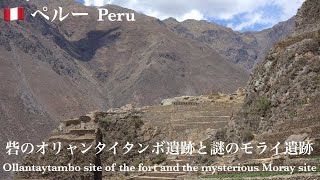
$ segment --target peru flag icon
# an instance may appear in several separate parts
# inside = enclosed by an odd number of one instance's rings
[[[24,20],[24,8],[22,7],[17,7],[15,8],[5,8],[4,11],[4,19],[5,21],[9,21]]]

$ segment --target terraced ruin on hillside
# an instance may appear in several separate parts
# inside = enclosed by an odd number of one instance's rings
[[[232,115],[239,110],[243,102],[244,94],[239,92],[232,95],[223,95],[192,97],[187,96],[171,99],[163,100],[162,105],[149,107],[146,113],[142,116],[142,120],[147,124],[149,123],[155,126],[164,127],[167,132],[169,137],[173,140],[188,141],[196,142],[205,140],[213,134],[218,129],[225,127],[228,123]]]
[[[78,118],[77,118],[65,120],[60,122],[58,129],[54,130],[51,134],[50,139],[49,137],[49,142],[94,142],[96,138],[95,135],[97,128],[95,116],[94,112]]]
[[[127,105],[120,108],[110,109],[106,112],[92,112],[79,118],[75,118],[67,120],[61,122],[58,128],[52,132],[49,142],[63,142],[65,147],[70,143],[79,145],[83,143],[95,145],[102,142],[108,145],[117,142],[121,145],[131,141],[133,144],[146,143],[150,145],[162,141],[190,141],[195,143],[202,142],[207,143],[212,141],[212,137],[216,135],[229,124],[233,122],[230,120],[236,117],[242,106],[245,97],[244,90],[240,89],[236,93],[228,95],[220,94],[208,96],[186,96],[163,100],[160,105],[137,108],[131,105]],[[162,166],[174,166],[179,164],[179,171],[169,172],[112,172],[83,172],[77,173],[72,172],[62,173],[51,173],[43,175],[34,173],[21,173],[20,176],[27,179],[33,178],[62,179],[78,178],[87,179],[120,179],[143,180],[171,180],[199,178],[199,173],[190,173],[183,171],[181,166],[188,165],[226,165],[235,166],[239,164],[250,166],[262,166],[262,163],[268,163],[288,165],[299,165],[302,161],[311,165],[317,166],[320,162],[318,158],[300,157],[291,157],[281,154],[277,156],[273,156],[269,153],[262,155],[255,154],[249,157],[242,153],[238,153],[234,155],[214,156],[205,156],[197,154],[197,148],[192,154],[184,155],[166,155],[158,156],[147,152],[140,154],[132,152],[127,155],[112,155],[112,153],[104,152],[97,154],[94,150],[85,155],[78,153],[71,158],[65,151],[58,161],[55,156],[33,156],[27,157],[24,161],[25,164],[66,164],[70,163],[81,166],[87,165],[90,163],[101,166],[106,166],[116,162],[119,165],[124,164],[138,166],[141,162],[145,165],[151,165],[158,164]],[[269,143],[291,139],[304,141],[310,139],[314,144],[319,144],[319,138],[300,135],[290,136],[293,132],[289,130],[278,134],[254,135],[255,139],[250,143],[254,144],[269,139]],[[300,178],[311,179],[319,176],[312,174],[296,174],[289,177]],[[201,173],[201,176],[210,176],[211,172],[206,173]],[[229,172],[224,175],[231,174],[236,174],[239,172]],[[289,176],[278,176],[280,180]],[[311,131],[317,131],[318,127],[314,127]],[[121,148],[118,153],[124,153]],[[291,123],[288,128],[295,125]],[[314,149],[320,149],[316,145]],[[306,104],[305,108],[309,108]]]
[[[232,115],[241,107],[244,97],[243,91],[238,91],[237,93],[229,95],[217,94],[218,95],[194,97],[188,96],[164,100],[161,105],[140,108],[136,108],[130,105],[115,109],[111,109],[106,112],[92,112],[86,115],[76,118],[61,121],[59,127],[52,132],[48,140],[50,143],[61,142],[66,149],[70,143],[81,147],[82,144],[90,145],[96,145],[100,142],[107,144],[116,142],[122,144],[128,141],[133,143],[146,142],[150,144],[157,141],[189,141],[196,142],[203,141],[212,136],[212,133],[221,128],[226,126]],[[70,163],[80,166],[88,165],[90,163],[97,165],[106,165],[113,162],[133,164],[136,165],[141,162],[148,164],[158,164],[171,165],[178,162],[182,165],[189,162],[195,156],[157,156],[149,154],[131,154],[127,156],[115,156],[104,152],[96,155],[96,152],[93,150],[85,154],[77,153],[70,158],[67,151],[62,151],[57,161],[56,156],[47,155],[45,156],[37,155],[32,155],[25,158],[24,164],[36,164],[40,165],[47,164],[66,164]],[[103,177],[106,179],[111,176],[116,176],[120,177],[124,174],[110,173],[99,173],[85,172],[77,173],[67,172],[62,175],[58,173],[49,173],[44,175],[33,173],[20,173],[18,177],[27,178],[57,178],[61,179],[78,178],[90,179],[91,178]],[[140,173],[130,174],[135,179],[154,179],[166,177],[170,179],[174,179],[178,176],[186,174],[184,172],[168,173]],[[142,160],[137,163],[136,160]]]

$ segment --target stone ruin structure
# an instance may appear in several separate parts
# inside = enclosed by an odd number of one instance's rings
[[[97,122],[95,116],[99,113],[97,112],[92,112],[88,114],[80,117],[61,121],[57,129],[52,132],[50,138],[49,137],[49,142],[58,142],[56,141],[63,142],[94,142],[96,138],[97,128]]]

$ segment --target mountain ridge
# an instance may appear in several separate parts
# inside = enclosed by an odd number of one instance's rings
[[[191,20],[187,20],[180,22],[176,21],[174,18],[170,18],[163,21],[172,31],[184,37],[198,41],[206,45],[219,52],[223,56],[230,61],[250,71],[259,62],[265,57],[267,51],[278,41],[286,37],[293,32],[294,22],[294,17],[286,21],[277,24],[270,28],[261,31],[253,32],[240,32],[234,31],[230,28],[224,27],[220,25],[202,20],[201,21]]]
[[[10,138],[24,142],[41,142],[62,119],[76,117],[80,114],[94,110],[104,111],[111,107],[117,107],[130,103],[138,105],[144,105],[158,103],[163,99],[176,96],[208,94],[220,92],[231,93],[245,84],[249,76],[248,72],[227,60],[219,53],[205,44],[179,36],[173,32],[160,20],[137,13],[138,23],[121,22],[110,22],[98,23],[96,16],[82,17],[78,19],[67,19],[61,23],[56,21],[52,23],[39,16],[33,18],[26,16],[25,21],[21,21],[6,23],[0,15],[0,24],[2,31],[0,31],[0,66],[2,79],[0,89],[1,96],[0,105],[1,122],[5,125],[1,127],[0,136],[1,144],[5,144]],[[27,14],[30,14],[46,5],[51,10],[63,4],[65,10],[85,10],[92,13],[97,10],[92,7],[86,7],[71,0],[53,2],[36,0],[29,2],[20,0],[12,2],[0,1],[0,8],[9,7],[24,6]],[[2,152],[0,157],[1,161],[13,161],[17,159],[8,156]],[[123,11],[116,6],[107,6],[112,11]],[[49,10],[49,14],[54,12]]]
[[[2,81],[0,83],[0,114],[3,125],[0,129],[1,144],[5,147],[8,140],[15,140],[21,143],[35,143],[40,142],[49,135],[50,131],[63,119],[75,117],[82,113],[97,110],[104,111],[111,107],[117,107],[129,103],[140,105],[151,104],[158,102],[167,97],[189,94],[202,94],[220,91],[232,92],[240,86],[244,85],[249,74],[227,61],[215,52],[201,44],[177,36],[166,28],[162,22],[156,19],[137,14],[141,19],[140,24],[109,22],[97,23],[94,16],[52,23],[39,16],[33,18],[27,15],[24,21],[5,22],[0,14],[0,64]],[[26,14],[30,14],[41,8],[45,1],[36,1],[26,2],[21,0],[12,2],[0,1],[0,8],[8,7],[23,6]],[[61,1],[65,10],[82,10],[95,11],[95,9],[66,1]],[[8,156],[4,151],[0,155],[1,162],[18,161],[19,157]],[[56,1],[47,7],[50,11],[60,2]],[[0,177],[7,177],[2,170]]]
[[[313,0],[306,0],[297,15],[295,31],[288,37],[276,44],[270,51],[265,59],[254,70],[246,87],[247,95],[244,105],[242,109],[229,125],[228,129],[225,133],[225,139],[232,141],[244,141],[243,137],[247,134],[253,133],[257,138],[263,137],[267,140],[272,141],[271,135],[276,136],[279,141],[285,141],[288,135],[299,135],[306,133],[309,139],[319,138],[319,128],[320,124],[319,117],[319,99],[320,95],[319,88],[319,70],[320,66],[319,55],[319,42],[320,38],[319,15],[316,13],[319,12],[319,1]]]

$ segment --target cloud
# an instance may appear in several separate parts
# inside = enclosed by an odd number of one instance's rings
[[[227,27],[229,27],[233,29],[233,30],[240,31],[246,28],[253,28],[256,24],[265,25],[278,23],[273,19],[266,18],[263,16],[263,12],[255,12],[257,13],[253,13],[245,14],[243,18],[244,22],[232,23],[227,24]]]
[[[178,20],[182,21],[188,19],[202,20],[205,19],[203,14],[201,13],[197,10],[194,9],[189,12],[183,15],[182,18],[178,18]]]
[[[83,0],[85,5],[88,6],[102,6],[109,3],[109,1],[101,0]]]
[[[87,5],[101,6],[107,4],[113,4],[128,8],[152,16],[162,19],[173,17],[180,21],[188,19],[220,20],[224,21],[236,30],[242,30],[249,27],[253,27],[257,24],[263,24],[266,26],[271,26],[280,21],[286,20],[295,15],[297,10],[305,0],[200,0],[202,1],[196,0],[152,0],[84,0],[86,6]],[[267,8],[275,9],[278,11],[271,11]],[[236,22],[235,19],[239,19]],[[242,19],[238,17],[243,17]]]

